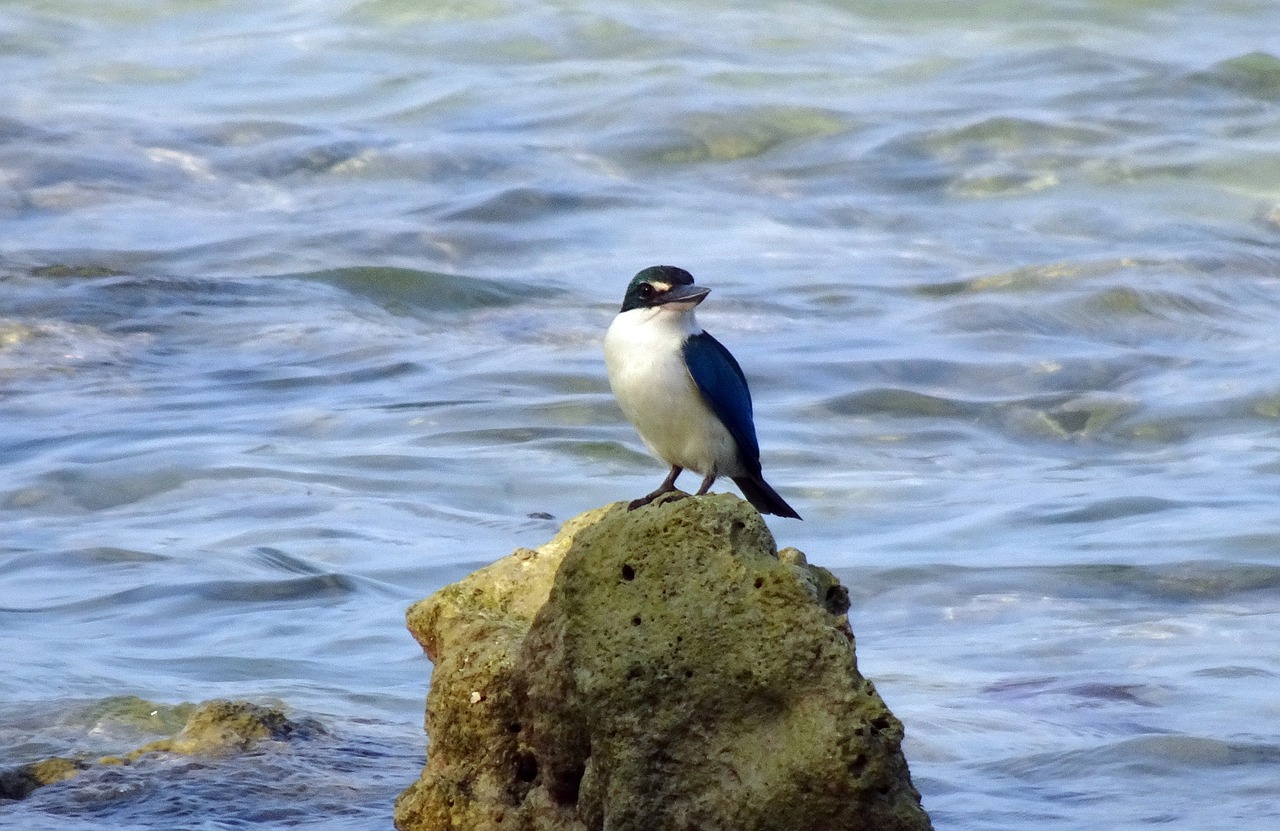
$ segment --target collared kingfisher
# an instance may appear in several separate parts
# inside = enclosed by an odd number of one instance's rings
[[[628,285],[621,309],[606,333],[604,344],[609,383],[625,416],[633,424],[650,452],[671,466],[669,474],[657,490],[630,503],[629,510],[644,506],[666,492],[676,491],[675,479],[687,468],[704,477],[697,495],[705,494],[720,475],[733,479],[749,502],[760,512],[799,519],[798,513],[763,479],[751,398],[745,376],[731,353],[697,323],[694,310],[709,294],[708,288],[696,286],[690,273],[674,266],[654,266],[640,271]]]

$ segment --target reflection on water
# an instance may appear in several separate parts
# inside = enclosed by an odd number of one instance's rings
[[[0,648],[0,749],[16,762],[61,752],[110,753],[138,743],[76,715],[118,694],[168,702],[263,697],[317,716],[335,738],[290,755],[194,766],[162,789],[153,769],[103,771],[0,809],[24,827],[172,828],[171,806],[221,827],[331,817],[335,828],[388,824],[391,796],[418,773],[425,662],[400,623],[404,606],[519,545],[537,545],[576,512],[648,491],[659,472],[617,410],[604,377],[599,341],[633,272],[661,261],[685,266],[714,291],[700,318],[740,358],[751,379],[769,478],[808,519],[772,524],[776,534],[849,583],[862,666],[907,725],[911,766],[939,829],[1129,827],[1152,823],[1268,829],[1275,825],[1278,551],[1274,493],[1280,466],[1277,114],[1280,62],[1265,7],[1218,6],[1187,15],[1166,4],[766,4],[748,9],[701,1],[645,10],[622,4],[327,2],[298,5],[55,2],[8,4],[0,20],[0,376]],[[248,783],[235,807],[217,794]]]

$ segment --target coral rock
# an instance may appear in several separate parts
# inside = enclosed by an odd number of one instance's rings
[[[917,831],[930,827],[901,752],[902,727],[856,667],[846,591],[828,571],[810,566],[794,548],[778,553],[770,532],[754,509],[732,495],[662,501],[630,513],[618,505],[581,515],[536,553],[525,549],[445,589],[410,610],[410,628],[436,664],[426,715],[431,747],[424,775],[398,801],[396,819],[401,831],[465,828],[471,831],[694,831],[857,831]]]

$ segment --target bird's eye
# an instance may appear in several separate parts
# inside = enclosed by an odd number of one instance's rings
[[[642,283],[637,290],[638,295],[641,300],[647,301],[652,299],[655,294],[655,288],[650,284],[646,283]]]

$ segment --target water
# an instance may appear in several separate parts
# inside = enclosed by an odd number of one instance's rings
[[[701,321],[737,354],[753,382],[767,477],[807,519],[771,523],[780,541],[837,570],[852,590],[860,663],[907,726],[911,768],[939,829],[1274,828],[1280,820],[1280,513],[1280,254],[1280,8],[1269,2],[900,3],[306,2],[29,0],[0,6],[0,646],[0,757],[7,764],[64,752],[121,752],[150,737],[92,715],[103,697],[131,694],[162,702],[228,697],[280,702],[327,725],[329,737],[286,753],[98,772],[0,809],[0,826],[19,828],[388,827],[392,797],[419,773],[426,662],[401,626],[404,606],[519,545],[538,545],[575,512],[649,491],[662,478],[608,395],[599,341],[633,272],[661,261],[685,266],[713,290]]]

